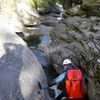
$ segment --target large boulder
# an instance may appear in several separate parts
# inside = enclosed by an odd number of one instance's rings
[[[40,64],[37,59],[27,46],[25,42],[19,37],[17,35],[9,33],[10,32],[0,32],[0,100],[41,100],[50,100],[50,98],[48,94],[47,90],[40,90],[38,86],[38,82],[42,83],[46,82],[46,77],[43,70],[41,65]]]
[[[27,1],[31,1],[29,0],[19,0],[21,1],[15,0],[8,0],[6,3],[6,0],[3,0],[1,4],[2,5],[1,8],[1,12],[0,12],[3,17],[4,19],[4,17],[8,19],[10,25],[11,23],[12,25],[12,29],[16,32],[23,32],[25,28],[24,25],[36,25],[40,23],[39,18],[39,16],[38,11],[37,13],[35,6],[34,8],[30,2],[25,2]]]
[[[17,3],[17,10],[16,14],[18,14],[19,15],[21,20],[22,20],[25,25],[34,25],[35,23],[35,25],[38,24],[39,24],[39,15],[35,8],[32,7],[31,4],[29,4],[24,1],[23,1],[19,3]]]
[[[99,100],[100,96],[100,29],[98,28],[100,25],[100,18],[96,17],[91,17],[91,19],[78,17],[77,16],[75,17],[70,17],[66,19],[62,20],[62,22],[57,24],[54,29],[53,31],[52,29],[50,36],[51,34],[52,43],[45,49],[46,55],[46,56],[49,61],[54,67],[59,74],[63,69],[62,65],[62,61],[66,58],[70,58],[75,65],[84,69],[87,71],[89,82],[89,90],[90,100]]]

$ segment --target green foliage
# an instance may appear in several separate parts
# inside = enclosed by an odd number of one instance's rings
[[[40,6],[43,2],[43,0],[35,0],[37,4],[37,6]]]
[[[34,7],[40,6],[43,2],[43,0],[25,0],[26,2],[30,4]]]
[[[35,5],[34,0],[25,0],[26,2],[30,4],[34,7],[35,7]]]
[[[47,2],[49,4],[54,4],[59,0],[25,0],[26,2],[30,4],[34,7],[41,6],[43,2]]]
[[[84,0],[84,4],[88,4],[89,5],[98,1],[99,0]]]
[[[54,4],[59,0],[43,0],[46,2],[50,4]]]

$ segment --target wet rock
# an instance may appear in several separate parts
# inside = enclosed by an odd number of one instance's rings
[[[40,28],[38,26],[36,27],[29,27],[25,28],[23,33],[25,38],[31,36],[36,36],[34,35],[38,36],[36,35],[42,35]]]
[[[60,14],[61,12],[59,8],[56,4],[49,4],[45,2],[43,2],[43,3],[39,8],[38,6],[37,10],[41,16],[42,15],[53,13]]]
[[[80,26],[81,22],[81,17],[77,16],[73,16],[75,17],[69,17],[63,20],[64,22],[64,23],[77,26]]]
[[[59,9],[58,5],[54,4],[56,5],[51,5],[52,13],[60,14],[61,12],[60,7]]]
[[[46,35],[50,34],[50,30],[51,31],[53,27],[52,26],[40,25],[39,24],[39,28],[42,34],[40,35]]]
[[[43,16],[43,18],[41,20],[41,24],[48,26],[55,26],[56,25],[58,21],[57,22],[57,18],[56,18],[51,15],[46,15],[48,16]]]
[[[23,32],[14,32],[20,37],[24,37],[24,36]]]
[[[29,49],[24,41],[14,33],[12,35],[10,32],[4,33],[5,32],[0,32],[0,98],[3,100],[12,100],[10,99],[17,100],[50,100],[50,98],[48,94],[47,90],[40,90],[38,86],[38,80],[41,83],[46,82],[46,77],[40,64],[37,59],[34,55]]]
[[[36,40],[34,40],[34,37],[38,36],[36,37],[40,36],[44,36],[43,35],[48,37],[48,35],[49,35],[51,30],[52,30],[53,27],[49,26],[41,25],[39,25],[35,27],[27,27],[24,31],[24,39],[26,40],[30,40],[28,41],[32,42],[31,45],[32,43],[35,44],[33,43],[34,41],[36,42],[37,38]],[[47,38],[44,38],[44,42],[45,40]],[[45,44],[47,42],[46,40]],[[30,38],[31,40],[28,39]],[[32,40],[32,38],[33,38],[33,39]],[[43,40],[42,39],[42,41],[43,41]]]

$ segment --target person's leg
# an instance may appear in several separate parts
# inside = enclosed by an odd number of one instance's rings
[[[61,100],[63,96],[64,97],[65,96],[63,92],[56,98],[54,99],[57,100]]]

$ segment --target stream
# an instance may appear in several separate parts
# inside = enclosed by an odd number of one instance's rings
[[[51,29],[52,31],[53,26],[49,25],[39,24],[41,25],[36,26],[36,28],[39,28],[41,33],[41,35],[30,35],[25,38],[24,39],[31,50],[35,55],[42,66],[43,69],[47,78],[47,80],[49,83],[55,78],[58,76],[57,72],[55,70],[47,60],[45,57],[45,55],[44,51],[46,46],[52,42],[51,40],[50,33]],[[55,93],[57,95],[58,88],[56,91],[55,87],[51,88],[54,90],[49,90],[50,95],[53,99],[55,95],[53,94]],[[54,17],[56,20],[56,21],[61,20],[61,14],[53,14],[55,15],[50,14],[50,16]],[[58,16],[53,16],[56,15]],[[31,28],[33,27],[28,27]]]
[[[45,57],[45,55],[44,51],[43,51],[37,48],[42,45],[46,46],[52,42],[49,34],[42,34],[44,35],[30,36],[29,36],[25,39],[24,39],[33,53],[34,53],[40,63],[41,64],[47,78],[47,81],[50,82],[55,78],[56,78],[58,74],[57,73],[55,70],[47,60]],[[55,94],[54,96],[54,91],[51,89],[49,89],[49,93],[52,98],[54,98]],[[52,28],[50,26],[49,30],[44,30],[46,31],[45,32],[49,33]],[[44,27],[48,27],[43,25],[41,26],[45,29],[47,29]]]
[[[54,68],[50,66],[52,65],[50,64],[49,63],[45,57],[45,55],[44,51],[38,49],[38,46],[41,45],[49,45],[47,44],[51,43],[51,39],[49,35],[45,34],[46,35],[39,36],[29,37],[29,39],[30,41],[27,42],[29,46],[29,47],[31,50],[35,55],[42,66],[46,75],[48,82],[52,81],[57,75],[57,74]],[[31,41],[31,44],[30,42]]]

